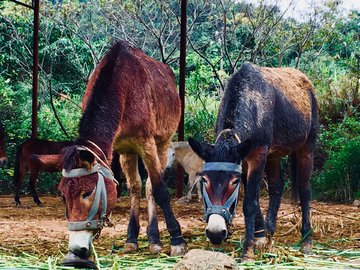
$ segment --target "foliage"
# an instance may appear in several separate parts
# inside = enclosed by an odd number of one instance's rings
[[[204,95],[200,95],[196,96],[189,96],[186,98],[185,115],[185,126],[184,128],[185,138],[188,138],[190,136],[198,140],[214,143],[216,138],[215,129],[217,110],[219,102],[218,98],[214,97],[209,97],[205,98]]]
[[[329,171],[336,171],[337,167],[331,160],[346,160],[350,154],[344,147],[348,144],[356,144],[352,141],[358,133],[359,120],[360,48],[360,11],[352,11],[344,14],[337,1],[310,1],[306,10],[297,19],[286,16],[295,5],[291,0],[285,9],[280,9],[280,0],[251,3],[231,0],[197,0],[188,2],[187,17],[187,58],[186,81],[185,138],[190,136],[203,141],[214,142],[217,108],[228,78],[239,69],[243,61],[251,61],[261,66],[277,67],[290,66],[302,70],[313,82],[319,105],[319,121],[321,125],[315,158],[314,182],[323,181],[321,187],[332,189]],[[179,72],[180,14],[181,3],[177,0],[144,1],[118,0],[76,0],[52,1],[46,0],[41,2],[39,42],[39,137],[55,140],[75,139],[77,135],[77,124],[81,115],[79,106],[89,76],[114,40],[123,39],[156,59],[169,65],[173,70],[178,81]],[[6,184],[2,185],[0,193],[10,193],[10,186],[13,170],[14,154],[17,146],[30,136],[31,115],[32,53],[32,11],[9,1],[0,1],[0,119],[5,127],[10,160],[6,167],[0,169],[0,177]],[[58,180],[44,174],[40,189],[47,191]],[[358,192],[355,183],[347,193],[347,200]],[[349,183],[358,181],[355,174],[349,172]],[[320,200],[322,193],[314,185],[314,193]],[[340,196],[326,199],[345,199]],[[60,123],[65,127],[60,129]]]
[[[360,183],[360,136],[359,138],[360,127],[359,116],[352,118],[345,118],[341,123],[332,124],[326,129],[322,126],[318,141],[318,148],[322,149],[326,149],[326,160],[323,167],[321,166],[319,171],[315,172],[312,182],[313,191],[314,195],[318,200],[335,201],[346,203],[350,202],[354,198],[359,197]]]

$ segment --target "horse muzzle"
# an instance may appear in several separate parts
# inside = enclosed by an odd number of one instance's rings
[[[91,244],[93,240],[93,231],[87,230],[83,230],[85,231],[70,231],[69,242],[69,248],[73,254],[83,259],[86,259],[90,257],[91,253]]]
[[[211,216],[210,214],[208,221],[208,225],[205,230],[205,234],[212,244],[216,245],[220,245],[227,237],[228,234],[227,229],[226,221],[225,220],[221,215],[217,214],[212,214]]]

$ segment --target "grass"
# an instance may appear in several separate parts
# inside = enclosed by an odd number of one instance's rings
[[[300,252],[298,247],[294,246],[286,246],[278,245],[273,249],[271,253],[256,253],[256,262],[248,263],[241,263],[240,254],[241,256],[241,248],[240,241],[233,241],[233,252],[227,252],[228,256],[233,256],[240,268],[249,269],[331,269],[360,269],[360,251],[348,250],[340,250],[322,247],[321,245],[315,244],[311,255],[305,255]],[[96,251],[96,247],[93,246],[93,254],[94,260],[99,269],[172,269],[182,257],[170,257],[166,254],[152,255],[140,254],[128,255],[111,254],[104,256],[99,256]],[[6,255],[0,254],[0,268],[25,269],[71,269],[73,268],[60,266],[60,262],[65,258],[65,254],[61,252],[44,260],[23,251],[21,254],[8,254]],[[212,250],[226,253],[224,248]]]

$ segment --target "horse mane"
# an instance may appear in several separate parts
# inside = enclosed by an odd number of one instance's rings
[[[76,143],[77,145],[79,140],[83,141],[89,139],[93,141],[101,147],[105,151],[111,148],[112,140],[115,135],[121,116],[121,110],[114,110],[114,108],[122,108],[119,104],[123,98],[125,90],[119,90],[119,83],[122,79],[118,71],[123,71],[126,65],[133,65],[128,69],[136,70],[138,65],[132,52],[130,52],[129,46],[125,41],[119,40],[109,50],[96,68],[89,81],[83,101],[84,112],[79,124],[79,139]]]
[[[220,136],[218,140],[215,144],[215,146],[212,151],[213,155],[215,158],[214,162],[220,161],[224,161],[226,160],[232,162],[233,156],[232,151],[231,153],[230,148],[237,145],[238,143],[235,137],[233,136]],[[228,132],[225,133],[233,134],[232,133],[232,131]]]
[[[74,168],[76,164],[76,160],[75,155],[77,153],[76,146],[74,145],[72,146],[71,146],[64,148],[62,152],[63,154],[63,166],[66,171],[68,171]]]

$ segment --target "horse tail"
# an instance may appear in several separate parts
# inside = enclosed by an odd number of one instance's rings
[[[297,160],[296,154],[294,151],[290,156],[290,175],[292,182],[292,196],[296,204],[299,199],[299,176]]]
[[[22,144],[17,148],[16,153],[14,169],[14,174],[13,183],[16,188],[19,182],[20,174],[20,160],[22,153],[22,149],[23,145]]]

